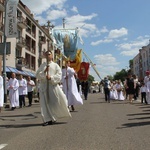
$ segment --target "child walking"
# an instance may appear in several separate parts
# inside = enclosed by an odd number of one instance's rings
[[[142,85],[140,89],[141,97],[141,102],[142,104],[144,99],[145,103],[146,104],[147,104],[146,95],[147,89],[144,83],[142,83]]]

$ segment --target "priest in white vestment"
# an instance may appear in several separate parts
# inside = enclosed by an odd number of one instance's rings
[[[1,111],[1,107],[3,107],[4,101],[4,95],[3,82],[3,78],[0,74],[0,113]]]
[[[12,78],[10,78],[10,80],[8,82],[7,88],[9,91],[9,98],[11,106],[11,110],[13,110],[17,107],[19,106],[19,93],[18,89],[19,87],[19,83],[17,79],[16,78],[16,74],[14,73],[12,73]]]
[[[47,63],[44,62],[39,68],[37,71],[36,76],[39,81],[40,79],[40,87],[39,91],[40,97],[41,113],[43,120],[43,126],[45,126],[53,124],[57,119],[65,117],[71,117],[71,115],[68,108],[67,98],[66,97],[59,85],[62,75],[61,69],[57,63],[52,62],[53,56],[51,51],[47,51],[45,54],[47,58]]]
[[[74,69],[70,67],[70,61],[66,61],[65,67],[62,70],[62,80],[63,90],[68,100],[68,105],[70,108],[70,105],[73,112],[75,110],[74,105],[81,104],[83,104],[83,98],[82,100],[81,96],[78,91],[75,77],[76,73]]]

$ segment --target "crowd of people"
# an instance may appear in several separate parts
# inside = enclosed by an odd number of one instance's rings
[[[6,84],[6,88],[8,92],[9,101],[10,101],[11,110],[15,110],[17,106],[18,107],[21,108],[26,106],[25,100],[25,96],[27,96],[29,101],[28,102],[29,104],[27,105],[28,107],[32,105],[33,89],[34,85],[35,87],[35,83],[32,79],[31,81],[31,77],[29,76],[26,78],[22,78],[24,77],[20,74],[17,79],[15,73],[11,73],[11,78],[6,80],[7,81]],[[0,108],[3,107],[4,103],[4,96],[3,79],[1,75],[0,77],[0,94],[1,92],[0,101]]]
[[[41,114],[43,121],[43,126],[51,125],[56,122],[59,118],[68,117],[72,117],[70,112],[75,111],[75,105],[83,105],[83,96],[86,101],[88,98],[88,94],[90,91],[90,85],[88,81],[79,82],[76,72],[73,68],[70,67],[70,61],[68,60],[65,61],[65,64],[61,70],[60,66],[57,63],[53,62],[53,55],[51,51],[47,51],[45,54],[47,62],[44,62],[39,68],[36,73],[37,82],[33,81],[29,75],[26,79],[21,75],[19,75],[19,78],[16,78],[16,74],[14,73],[11,74],[11,78],[7,82],[7,89],[9,94],[9,98],[11,109],[13,112],[17,107],[21,108],[26,106],[25,97],[28,97],[28,107],[32,106],[33,93],[33,89],[36,85],[37,89],[37,94],[39,99],[41,110]],[[121,80],[110,81],[108,77],[106,77],[99,84],[100,88],[99,92],[104,93],[106,102],[110,103],[111,100],[124,100],[128,98],[131,104],[135,98],[135,101],[141,94],[141,103],[150,104],[150,72],[147,71],[143,82],[139,82],[138,78],[136,76],[129,73],[127,77],[123,83]],[[4,97],[3,80],[2,76],[0,76],[0,111],[4,104]]]
[[[143,81],[139,81],[137,76],[133,75],[130,72],[127,77],[123,82],[120,80],[110,81],[108,77],[105,77],[104,80],[101,81],[100,85],[101,89],[103,88],[104,89],[105,101],[109,103],[110,103],[110,100],[124,100],[128,99],[130,103],[133,103],[133,100],[137,100],[137,98],[141,98],[141,103],[150,104],[150,71],[146,71],[146,74]]]

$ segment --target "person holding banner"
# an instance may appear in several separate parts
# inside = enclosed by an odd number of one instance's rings
[[[47,63],[45,62],[42,64],[41,65],[37,71],[36,74],[37,79],[40,81],[39,93],[40,97],[41,113],[43,120],[43,126],[52,125],[57,119],[65,117],[71,117],[71,115],[68,108],[68,104],[67,99],[65,95],[59,85],[59,82],[60,84],[62,74],[61,69],[58,64],[53,62],[53,55],[51,51],[46,51],[45,54],[47,61]]]
[[[74,105],[81,104],[83,104],[83,101],[78,91],[75,77],[76,75],[76,73],[74,69],[70,67],[70,62],[71,61],[67,60],[66,59],[65,66],[62,70],[62,80],[63,90],[68,100],[68,107],[72,107],[71,108],[73,112],[75,110]]]

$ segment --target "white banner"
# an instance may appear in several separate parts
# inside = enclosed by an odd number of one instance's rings
[[[7,38],[11,38],[18,37],[17,26],[17,16],[16,18],[17,14],[16,16],[18,1],[20,0],[7,0],[6,10],[5,13],[6,13],[5,18],[6,16],[5,20],[6,18],[5,24],[6,22],[5,27],[5,35]]]

